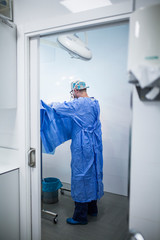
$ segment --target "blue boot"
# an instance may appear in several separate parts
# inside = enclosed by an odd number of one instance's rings
[[[87,221],[77,221],[72,218],[68,218],[67,217],[66,222],[73,225],[84,225],[88,223]]]

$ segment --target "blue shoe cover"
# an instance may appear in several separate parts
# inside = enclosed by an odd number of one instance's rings
[[[66,222],[73,225],[78,225],[79,224],[80,225],[84,225],[88,223],[87,221],[77,221],[72,218],[68,218],[67,217]]]

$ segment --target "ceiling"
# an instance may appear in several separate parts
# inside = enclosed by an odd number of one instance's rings
[[[73,13],[69,10],[63,5],[60,3],[65,0],[46,0],[48,1],[40,0],[14,0],[14,21],[17,25],[20,24],[26,24],[30,22],[39,21],[43,21],[44,19],[51,18],[59,16],[59,17],[62,16]],[[75,0],[73,1],[77,1],[77,5],[79,2],[81,6],[85,4],[88,1],[91,3],[93,2],[91,0]],[[109,0],[113,3],[111,4],[115,4],[117,3],[130,1],[132,0]],[[94,1],[96,0],[92,0]],[[102,0],[104,1],[106,0]]]
[[[56,10],[55,13],[57,15],[61,15],[69,13],[71,13],[71,11],[62,4],[60,3],[65,1],[63,0],[54,0],[54,1],[52,0],[54,4],[54,9]],[[83,4],[83,5],[88,3],[90,6],[90,4],[93,5],[93,2],[97,1],[98,2],[100,1],[98,0],[75,0],[73,1],[77,1],[77,6],[78,4],[80,9],[82,4]],[[112,4],[120,3],[122,2],[126,2],[130,0],[109,0]],[[106,0],[100,0],[103,2],[108,1]],[[67,0],[70,1],[72,0]]]

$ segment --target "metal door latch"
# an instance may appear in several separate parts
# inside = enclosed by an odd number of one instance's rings
[[[36,150],[33,148],[31,148],[28,152],[28,165],[31,167],[35,167],[36,165]]]

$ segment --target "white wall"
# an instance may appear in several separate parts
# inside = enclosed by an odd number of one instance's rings
[[[17,132],[17,111],[16,107],[17,99],[16,93],[17,95],[17,82],[16,67],[17,69],[16,62],[16,29],[11,27],[6,24],[1,20],[0,21],[0,31],[2,35],[1,34],[0,43],[0,64],[1,68],[0,75],[1,82],[0,93],[0,147],[11,148],[17,148],[18,143]]]
[[[138,9],[142,7],[144,7],[159,3],[160,3],[160,0],[136,0],[135,3],[135,8]]]
[[[64,15],[63,16],[69,13],[69,10],[60,6],[58,2],[60,1],[58,0],[49,0],[45,1],[41,0],[14,0],[14,22],[18,25],[33,24],[33,22],[38,21],[42,21],[45,19],[55,17],[60,15]]]
[[[160,126],[159,128],[160,120],[160,102],[144,102],[140,101],[136,90],[134,90],[133,101],[133,113],[132,136],[132,143],[131,166],[131,174],[130,197],[130,219],[129,223],[130,229],[134,229],[142,233],[145,239],[146,240],[159,240],[160,232],[160,173]]]
[[[39,21],[39,22],[43,23],[46,19],[51,19],[54,17],[62,17],[72,15],[73,19],[76,18],[77,13],[72,13],[62,5],[59,4],[60,0],[49,0],[45,1],[41,0],[14,0],[14,21],[17,25],[21,25],[32,24]],[[105,12],[107,16],[108,14],[111,16],[116,15],[117,9],[118,10],[124,12],[126,3],[127,3],[131,4],[132,0],[113,0],[112,2],[115,7],[111,6],[103,8],[103,7],[98,9],[94,9],[90,11],[86,11],[78,13],[82,21],[83,19],[83,13],[89,14],[93,16],[93,20],[95,16],[96,18],[97,12],[101,12],[101,17],[104,12]],[[113,7],[116,11],[112,15],[112,13]]]
[[[15,109],[0,109],[0,147],[12,148],[17,149],[18,147],[18,128],[17,123],[18,125],[17,116],[17,110]]]

